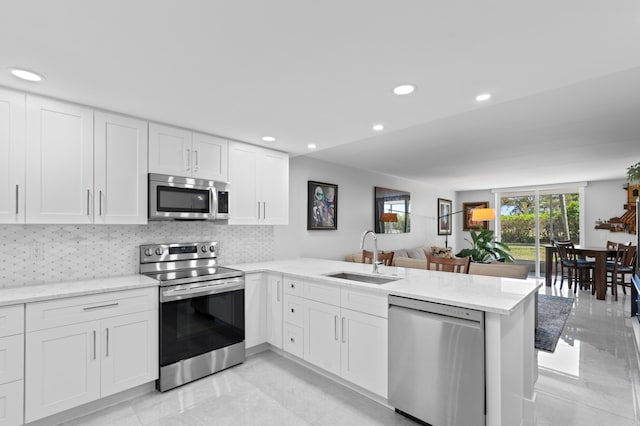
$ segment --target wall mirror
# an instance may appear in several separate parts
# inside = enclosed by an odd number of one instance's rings
[[[374,227],[375,233],[403,233],[410,232],[410,192],[378,187],[374,187]]]

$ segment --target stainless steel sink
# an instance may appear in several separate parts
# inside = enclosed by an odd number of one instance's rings
[[[329,277],[362,282],[379,285],[384,284],[398,280],[400,278],[393,278],[386,276],[374,276],[349,272],[339,272],[337,273],[326,274],[325,276]]]

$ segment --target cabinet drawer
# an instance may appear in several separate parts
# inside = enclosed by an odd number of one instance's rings
[[[284,350],[300,358],[303,358],[304,336],[304,332],[303,328],[292,324],[285,323],[284,328]]]
[[[303,297],[312,300],[337,306],[340,306],[341,297],[340,294],[340,287],[325,283],[317,282],[305,282],[303,289]]]
[[[293,295],[298,296],[302,296],[303,292],[303,280],[293,278],[289,278],[285,277],[284,280],[284,293]]]
[[[295,296],[289,295],[285,295],[284,304],[284,322],[285,322],[299,326],[303,326],[304,318],[303,307],[304,309],[304,299]]]
[[[385,318],[388,318],[388,297],[385,295],[347,288],[341,288],[341,307]]]
[[[11,383],[0,385],[0,425],[5,426],[15,426],[23,424],[23,409],[24,405],[23,400],[23,392],[24,382],[20,380]]]
[[[111,292],[92,295],[66,298],[40,302],[28,303],[26,307],[26,332],[56,327],[138,312],[158,309],[158,288],[153,286],[148,288]]]
[[[0,337],[24,333],[24,304],[14,305],[2,307],[0,309]]]
[[[23,378],[24,348],[24,334],[21,334],[12,336],[0,338],[0,384],[6,383],[22,379]]]

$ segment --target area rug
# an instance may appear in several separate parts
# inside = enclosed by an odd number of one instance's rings
[[[573,298],[569,298],[539,294],[538,297],[538,321],[535,333],[535,348],[549,352],[554,352],[558,341],[572,308]]]

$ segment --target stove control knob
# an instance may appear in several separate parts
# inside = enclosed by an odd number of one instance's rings
[[[159,256],[163,254],[163,252],[164,252],[162,248],[158,247],[157,249],[156,247],[155,254]]]
[[[150,248],[146,248],[144,252],[145,256],[151,256],[153,252]]]
[[[203,253],[207,252],[207,247],[203,245],[202,247],[201,245],[201,250]]]
[[[209,247],[209,251],[213,253],[215,251],[215,247],[216,246],[212,245]]]

